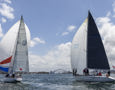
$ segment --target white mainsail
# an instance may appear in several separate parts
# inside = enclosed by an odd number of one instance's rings
[[[25,72],[29,72],[29,68],[28,64],[29,66],[28,59],[28,48],[26,35],[25,26],[24,22],[22,17],[21,17],[19,29],[16,43],[16,48],[14,54],[14,59],[13,57],[14,61],[13,66],[14,64],[13,72],[21,72],[19,71],[23,72],[21,71]]]
[[[15,52],[17,52],[20,48],[20,50],[25,51],[28,53],[27,49],[30,41],[30,33],[28,28],[26,24],[21,20],[20,20],[15,24],[10,28],[10,29],[5,35],[1,41],[0,46],[0,61],[2,61],[12,56],[12,58],[13,59],[14,57],[15,61],[14,59],[15,70],[14,71],[18,71],[17,68],[19,68],[18,66],[20,66],[20,72],[21,71],[27,71],[29,70],[27,65],[26,65],[27,67],[23,67],[25,63],[28,63],[28,60],[27,59],[25,60],[21,58],[22,57],[24,57],[24,54],[26,56],[23,52],[23,55],[19,56],[21,55],[18,53],[14,54],[14,49],[14,47],[16,51]],[[11,68],[11,66],[10,68],[12,61],[11,59],[11,63],[10,64],[8,63],[2,64],[4,65],[0,64],[0,66],[4,66],[9,68],[10,67],[9,71]],[[22,47],[17,44],[18,41],[19,43],[21,38],[21,42],[23,42],[23,46]],[[17,61],[19,60],[19,57],[23,60]],[[22,41],[22,37],[23,38],[25,41]],[[24,44],[27,43],[26,45]],[[20,29],[21,27],[21,31]],[[15,65],[16,63],[17,65]],[[22,31],[24,32],[21,32]],[[24,48],[25,47],[27,48]]]
[[[86,47],[87,33],[87,26],[88,20],[86,19],[82,25],[80,27],[74,37],[72,42],[71,53],[71,63],[72,69],[78,70],[77,71],[78,74],[83,74],[83,69],[86,68],[86,50],[87,52]]]

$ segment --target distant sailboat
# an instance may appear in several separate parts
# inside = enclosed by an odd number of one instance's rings
[[[16,24],[11,27],[11,28],[6,34],[1,41],[0,46],[0,70],[6,72],[7,74],[5,79],[3,80],[6,82],[14,82],[21,81],[22,79],[21,77],[17,76],[17,73],[28,72],[29,72],[29,68],[28,55],[28,45],[30,38],[30,33],[28,28],[24,22],[22,15],[21,18]]]
[[[109,71],[110,69],[110,68],[106,54],[101,38],[97,27],[93,18],[90,12],[88,12],[88,16],[84,22],[80,27],[74,37],[72,42],[71,53],[71,66],[72,64],[73,75],[77,76],[76,77],[76,80],[79,81],[89,81],[106,82],[115,81],[112,77],[100,76],[90,75],[89,70],[94,70],[96,71],[101,70],[105,70]],[[87,70],[87,75],[84,75],[84,70]]]

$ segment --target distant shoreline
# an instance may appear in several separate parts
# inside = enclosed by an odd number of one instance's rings
[[[71,74],[73,73],[69,71],[67,72],[58,73],[46,72],[40,71],[42,72],[18,72],[16,73],[27,74]],[[0,74],[8,74],[4,72],[0,72]]]

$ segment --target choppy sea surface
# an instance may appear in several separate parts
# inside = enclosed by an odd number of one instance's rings
[[[115,83],[98,83],[100,82],[95,83],[83,82],[78,82],[76,81],[74,76],[71,75],[73,74],[26,74],[24,75],[23,76],[23,81],[20,83],[12,84],[14,83],[3,83],[2,80],[4,77],[4,75],[0,75],[1,82],[0,83],[0,90],[115,90]]]

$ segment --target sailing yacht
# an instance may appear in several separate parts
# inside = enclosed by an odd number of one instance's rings
[[[29,68],[28,55],[28,46],[30,39],[30,34],[29,30],[27,26],[24,22],[22,15],[21,18],[17,23],[13,25],[10,29],[5,35],[1,41],[0,44],[0,70],[6,72],[7,74],[4,80],[4,82],[11,82],[9,83],[16,82],[20,82],[22,79],[21,75],[18,74],[25,72],[29,72]]]
[[[94,74],[91,74],[91,70],[92,71],[96,72],[104,70],[109,72],[110,68],[107,56],[101,39],[98,29],[92,16],[89,10],[88,15],[88,16],[78,30],[75,35],[72,42],[71,53],[71,63],[73,74],[74,75],[76,76],[76,80],[79,81],[84,81],[101,82],[108,82],[115,81],[115,79],[109,76],[108,78],[106,75],[98,76]],[[87,74],[84,75],[84,70],[87,70]]]

